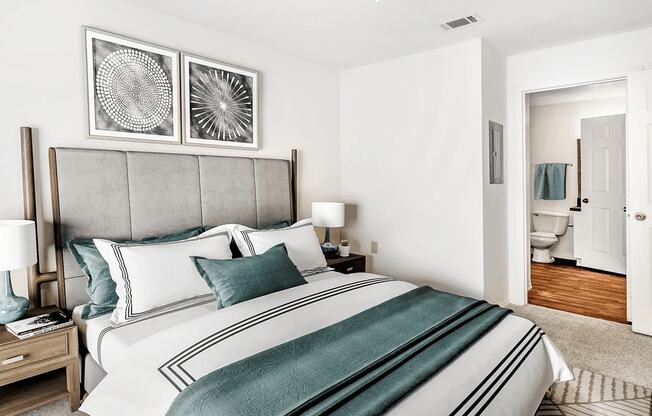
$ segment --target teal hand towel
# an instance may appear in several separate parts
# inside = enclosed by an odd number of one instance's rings
[[[544,163],[536,165],[534,180],[534,198],[538,200],[562,200],[566,199],[566,163]]]

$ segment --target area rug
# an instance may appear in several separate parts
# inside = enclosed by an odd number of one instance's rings
[[[573,368],[576,380],[554,384],[542,402],[535,416],[585,416],[592,415],[619,416],[652,416],[652,390],[638,385],[598,374],[583,369]]]

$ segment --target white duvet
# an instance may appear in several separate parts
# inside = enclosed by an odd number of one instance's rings
[[[147,321],[135,325],[128,331],[135,331],[137,326],[144,328],[140,338],[118,352],[109,354],[104,345],[98,349],[111,363],[107,376],[85,400],[80,409],[92,416],[163,415],[180,391],[199,378],[223,366],[335,323],[415,288],[412,284],[366,273],[347,275],[329,273],[330,277],[218,310],[197,309],[182,321],[171,315],[169,325],[163,330],[157,322],[157,331],[147,331]],[[470,414],[526,416],[534,414],[546,390],[554,382],[573,378],[572,372],[554,345],[528,320],[510,315],[422,386],[407,396],[387,413],[393,415],[429,415]]]

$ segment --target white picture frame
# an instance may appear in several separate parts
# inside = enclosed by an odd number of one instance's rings
[[[187,145],[197,145],[254,150],[259,150],[258,119],[258,89],[259,75],[256,71],[182,52],[181,57],[182,66],[183,122],[183,143]]]
[[[86,105],[86,136],[91,138],[114,139],[161,142],[181,144],[181,128],[179,58],[179,51],[126,37],[90,27],[83,26]]]

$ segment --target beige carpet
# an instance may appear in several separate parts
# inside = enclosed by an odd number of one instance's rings
[[[78,412],[70,413],[69,407],[67,399],[63,399],[49,404],[37,409],[25,413],[21,416],[68,416],[70,415],[79,416],[86,415],[82,412]]]
[[[583,316],[532,305],[524,307],[511,306],[516,314],[530,319],[537,323],[549,336],[555,343],[573,367],[580,368],[642,386],[652,388],[652,337],[633,333],[630,326],[613,322]]]

